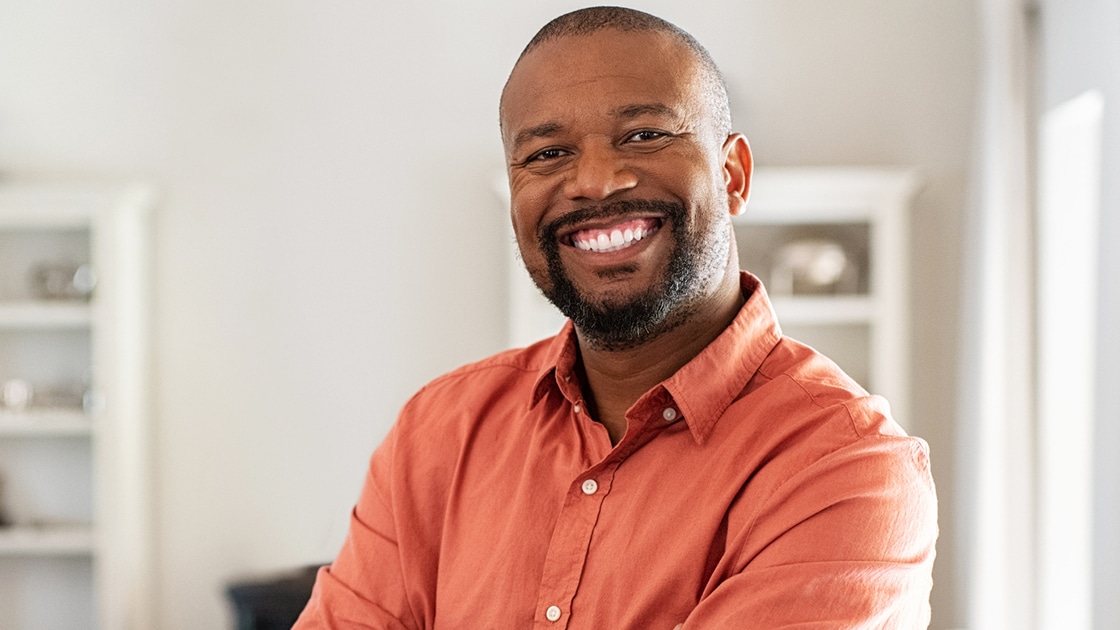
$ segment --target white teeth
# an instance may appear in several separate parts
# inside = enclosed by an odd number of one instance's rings
[[[606,252],[616,251],[629,246],[642,239],[648,233],[642,227],[628,228],[624,231],[620,230],[614,230],[608,235],[602,232],[598,236],[581,240],[573,238],[572,242],[575,247],[583,251]]]

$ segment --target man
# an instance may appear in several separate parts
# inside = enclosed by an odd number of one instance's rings
[[[433,381],[408,401],[392,431],[374,454],[346,543],[333,565],[321,570],[311,601],[295,628],[528,628],[615,629],[926,628],[936,527],[936,503],[924,442],[904,435],[880,398],[870,396],[826,358],[781,335],[763,288],[754,277],[739,271],[731,220],[747,203],[753,161],[745,137],[732,131],[725,87],[709,55],[691,36],[658,18],[627,9],[593,7],[559,17],[541,30],[519,57],[501,97],[500,117],[511,191],[511,215],[523,261],[537,285],[571,320],[557,337],[472,364]]]

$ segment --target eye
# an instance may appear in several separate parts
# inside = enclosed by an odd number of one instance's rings
[[[646,142],[663,138],[668,136],[668,134],[664,132],[653,130],[641,130],[631,134],[627,139],[628,142]]]
[[[564,156],[567,152],[565,150],[557,148],[547,148],[532,154],[525,161],[526,163],[550,161]]]

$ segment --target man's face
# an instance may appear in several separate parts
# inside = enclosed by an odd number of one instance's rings
[[[707,100],[699,64],[685,46],[663,34],[604,30],[588,36],[565,37],[545,43],[524,56],[512,73],[502,100],[502,126],[511,190],[511,216],[522,258],[533,280],[592,343],[608,349],[628,348],[684,322],[699,302],[714,292],[728,267],[730,232],[724,165],[727,152]]]

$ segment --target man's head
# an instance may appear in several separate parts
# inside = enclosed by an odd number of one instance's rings
[[[707,52],[689,34],[658,18],[628,9],[608,7],[578,10],[552,21],[533,38],[515,65],[501,99],[501,125],[511,185],[511,214],[523,261],[537,285],[573,321],[583,338],[599,348],[613,350],[631,347],[687,322],[720,289],[739,281],[729,216],[742,211],[749,185],[750,154],[743,136],[732,133],[724,82]]]
[[[728,95],[724,79],[709,52],[690,34],[671,23],[650,14],[622,7],[592,7],[571,12],[555,18],[539,30],[522,51],[518,63],[529,53],[545,43],[562,38],[589,35],[608,29],[624,32],[641,33],[657,33],[671,37],[691,51],[701,70],[699,89],[703,92],[711,110],[712,120],[718,124],[720,132],[724,137],[732,133],[732,120]]]

